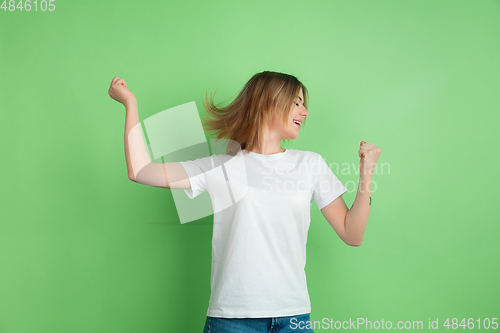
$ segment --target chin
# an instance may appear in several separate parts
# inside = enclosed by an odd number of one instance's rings
[[[285,132],[283,133],[285,134],[284,137],[285,140],[290,140],[297,139],[299,136],[299,131],[296,130],[298,129],[293,128],[292,129]]]

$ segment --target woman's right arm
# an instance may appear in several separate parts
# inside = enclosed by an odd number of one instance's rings
[[[129,179],[135,181],[135,175],[133,170],[132,161],[130,154],[130,140],[136,149],[132,150],[137,153],[144,158],[145,153],[147,157],[147,153],[143,142],[140,142],[136,139],[140,139],[135,135],[134,136],[134,131],[140,130],[140,122],[138,114],[138,110],[137,101],[135,97],[124,103],[126,110],[124,142],[126,162],[128,173]],[[146,162],[150,162],[148,157]],[[135,159],[139,157],[134,155]],[[140,141],[143,141],[141,136]]]
[[[125,154],[129,180],[146,185],[165,188],[180,189],[191,188],[188,176],[180,163],[154,163],[150,161],[143,138],[138,112],[137,99],[130,90],[126,88],[126,82],[122,79],[115,77],[112,81],[108,92],[110,97],[123,104],[126,108],[125,131],[124,136]]]

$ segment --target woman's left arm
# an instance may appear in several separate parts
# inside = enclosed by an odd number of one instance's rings
[[[369,216],[371,204],[371,185],[374,171],[376,164],[381,152],[380,148],[370,143],[362,141],[358,153],[360,157],[360,179],[356,196],[350,211],[347,207],[341,195],[321,210],[321,211],[328,222],[343,241],[350,246],[361,246]]]
[[[345,236],[348,241],[348,243],[354,246],[358,246],[362,243],[371,208],[371,188],[374,170],[379,157],[381,153],[381,149],[371,143],[362,141],[358,153],[360,160],[360,178],[357,193],[353,204],[350,210],[347,212],[345,220]]]

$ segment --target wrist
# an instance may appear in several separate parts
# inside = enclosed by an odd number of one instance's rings
[[[131,98],[130,98],[123,103],[123,104],[127,109],[133,107],[137,107],[137,101],[135,97]]]
[[[360,181],[371,181],[373,178],[373,174],[368,172],[361,172],[360,175]]]

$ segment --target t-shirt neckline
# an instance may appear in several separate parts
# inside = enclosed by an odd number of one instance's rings
[[[284,150],[286,151],[282,152],[268,155],[256,153],[254,152],[248,151],[244,149],[245,152],[251,156],[257,157],[263,159],[274,159],[289,155],[290,149],[286,149]]]

